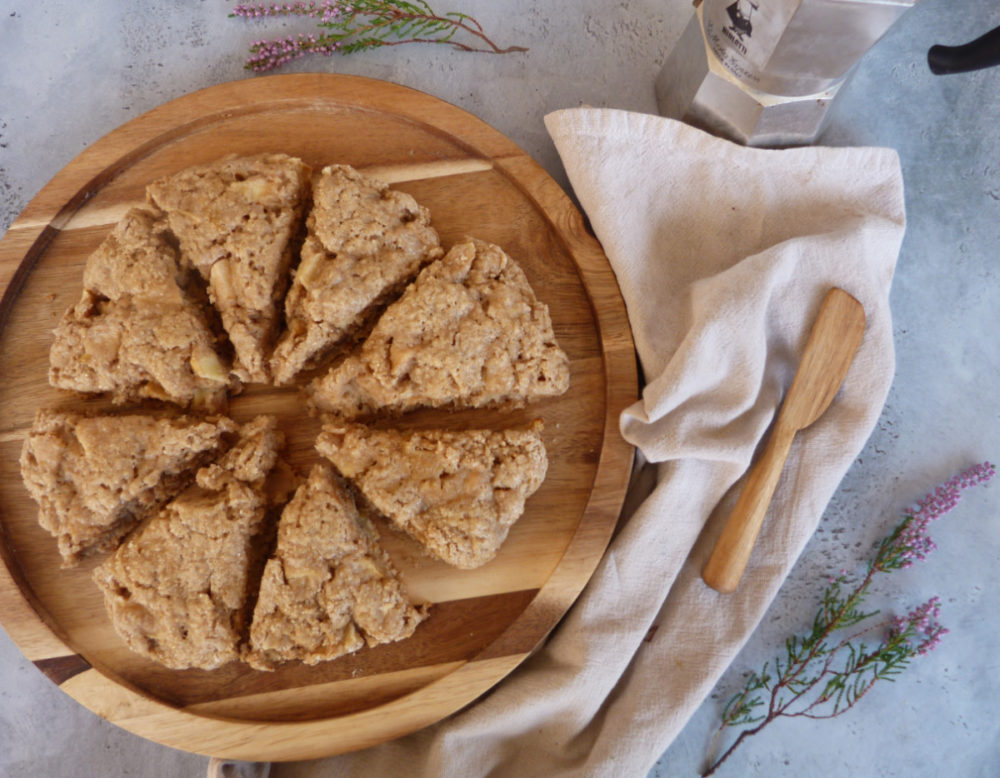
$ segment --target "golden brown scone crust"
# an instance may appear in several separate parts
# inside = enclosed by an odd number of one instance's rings
[[[442,255],[437,234],[432,227],[429,212],[406,193],[394,190],[344,164],[324,167],[313,188],[313,206],[308,219],[308,233],[301,252],[301,259],[285,300],[286,326],[272,358],[272,370],[276,384],[286,384],[356,330],[366,319],[369,313],[402,289],[424,265]]]
[[[425,609],[413,606],[404,592],[395,569],[370,522],[359,514],[350,494],[325,465],[316,465],[281,515],[275,555],[267,561],[251,626],[250,647],[244,659],[257,669],[270,670],[283,661],[298,660],[310,665],[335,658],[368,646],[409,638],[425,616]]]
[[[219,461],[198,471],[196,481],[138,529],[94,573],[94,579],[103,592],[109,618],[120,636],[132,650],[172,669],[198,668],[215,669],[239,658],[239,646],[245,630],[246,606],[254,564],[260,554],[255,542],[263,530],[269,503],[266,480],[276,463],[283,440],[273,417],[262,416],[240,428],[240,439]]]
[[[157,417],[141,414],[87,416],[81,413],[40,409],[22,448],[20,463],[23,481],[32,498],[39,504],[39,524],[57,538],[64,565],[75,564],[83,555],[112,549],[141,519],[153,512],[193,480],[195,471],[225,450],[237,425],[227,418],[208,420],[185,416]]]
[[[49,382],[56,387],[87,393],[109,393],[117,404],[153,398],[204,410],[219,410],[225,407],[230,372],[216,351],[217,342],[198,303],[186,292],[187,280],[168,235],[162,213],[138,208],[130,210],[87,261],[84,273],[84,290],[80,301],[67,311],[55,331],[50,353]]]
[[[316,443],[316,449],[356,486],[366,500],[401,530],[417,540],[429,555],[460,568],[477,568],[494,558],[513,524],[523,513],[526,499],[540,487],[547,470],[547,457],[541,435],[541,422],[535,422],[529,429],[491,430],[425,430],[413,431],[377,430],[357,424],[326,424]]]
[[[232,155],[211,164],[195,166],[159,180],[146,187],[149,200],[165,212],[171,229],[179,241],[182,261],[194,267],[208,283],[210,299],[217,309],[236,354],[235,372],[245,382],[270,382],[268,364],[276,336],[297,234],[308,199],[311,171],[300,159],[282,154],[261,154],[249,156]]]
[[[535,399],[563,394],[569,386],[568,359],[555,340],[548,308],[536,298],[522,269],[496,245],[473,240],[455,245],[443,258],[428,265],[398,301],[388,307],[362,346],[310,386],[313,407],[349,419],[383,410],[403,412],[418,407],[486,407],[501,404],[521,405]]]

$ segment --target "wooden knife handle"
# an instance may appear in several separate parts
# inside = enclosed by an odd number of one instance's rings
[[[724,594],[732,593],[736,589],[743,574],[773,495],[794,438],[795,430],[782,426],[780,420],[767,441],[763,451],[748,473],[743,489],[702,572],[703,580],[711,587]]]

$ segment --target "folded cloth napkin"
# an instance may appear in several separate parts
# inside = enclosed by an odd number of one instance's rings
[[[812,148],[777,151],[743,148],[668,119],[614,110],[572,109],[549,114],[545,120],[575,191],[618,277],[647,383],[640,399],[621,417],[621,434],[639,448],[654,486],[623,523],[586,590],[546,644],[488,696],[436,726],[389,744],[329,760],[295,775],[526,776],[644,776],[697,708],[759,621],[815,527],[829,499],[866,440],[881,410],[893,376],[894,357],[888,296],[905,223],[899,160],[892,150]],[[837,399],[820,421],[798,435],[744,579],[735,595],[721,596],[701,583],[700,572],[738,491],[738,484],[788,388],[822,297],[831,286],[841,286],[863,303],[868,318],[865,338]]]

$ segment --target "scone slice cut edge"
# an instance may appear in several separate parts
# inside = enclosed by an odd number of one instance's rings
[[[239,659],[248,619],[247,603],[254,586],[253,571],[261,552],[258,541],[265,530],[270,506],[266,478],[277,463],[284,440],[272,417],[262,416],[240,427],[240,439],[218,461],[198,471],[195,483],[144,522],[92,575],[103,594],[106,608],[114,629],[132,651],[172,669],[215,669]]]
[[[548,307],[537,298],[522,268],[497,245],[471,238],[452,247],[444,257],[427,265],[398,300],[387,308],[364,343],[307,388],[312,409],[351,420],[385,412],[400,413],[423,407],[462,409],[525,405],[535,400],[562,395],[569,387],[569,360],[556,340]]]
[[[154,512],[194,480],[196,470],[225,452],[235,434],[236,424],[226,417],[211,418],[156,416],[138,412],[118,414],[89,414],[51,409],[40,409],[24,442],[19,460],[23,484],[34,501],[39,505],[38,524],[57,539],[63,567],[76,565],[85,555],[112,550],[144,518]]]
[[[299,265],[295,270],[284,302],[286,326],[273,353],[271,365],[275,383],[287,386],[300,373],[316,366],[338,349],[344,350],[367,326],[384,305],[399,295],[424,265],[442,256],[439,238],[431,223],[430,212],[409,195],[363,174],[348,165],[330,165],[322,169],[313,186],[313,199]]]

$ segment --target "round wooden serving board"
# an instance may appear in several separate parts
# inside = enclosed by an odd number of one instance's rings
[[[407,88],[362,78],[311,74],[257,78],[213,87],[167,103],[110,133],[75,159],[37,195],[0,243],[0,481],[0,620],[25,655],[76,700],[107,719],[141,736],[188,751],[235,759],[265,761],[308,759],[354,750],[400,736],[437,721],[477,698],[515,668],[557,624],[590,577],[615,527],[629,476],[633,452],[617,432],[618,414],[638,395],[634,351],[625,309],[606,258],[571,201],[543,169],[503,135],[462,110]],[[466,234],[497,243],[522,265],[540,299],[549,305],[558,341],[571,359],[571,387],[565,395],[515,412],[415,413],[397,422],[402,426],[503,427],[543,418],[551,468],[495,561],[475,571],[461,571],[427,559],[408,540],[389,534],[384,540],[413,598],[432,603],[431,614],[412,638],[311,667],[295,663],[269,674],[236,663],[215,671],[171,671],[131,653],[113,630],[90,574],[100,558],[62,570],[55,541],[36,524],[36,507],[21,484],[18,461],[24,438],[38,407],[107,408],[106,403],[57,391],[46,384],[51,331],[65,310],[80,297],[84,262],[130,205],[143,202],[145,184],[165,174],[229,154],[267,151],[296,154],[315,168],[343,162],[382,178],[428,207],[446,249]],[[306,414],[298,391],[254,386],[231,401],[230,416],[242,422],[261,412],[276,414],[288,438],[288,459],[304,469],[319,457],[311,448],[320,423]]]

